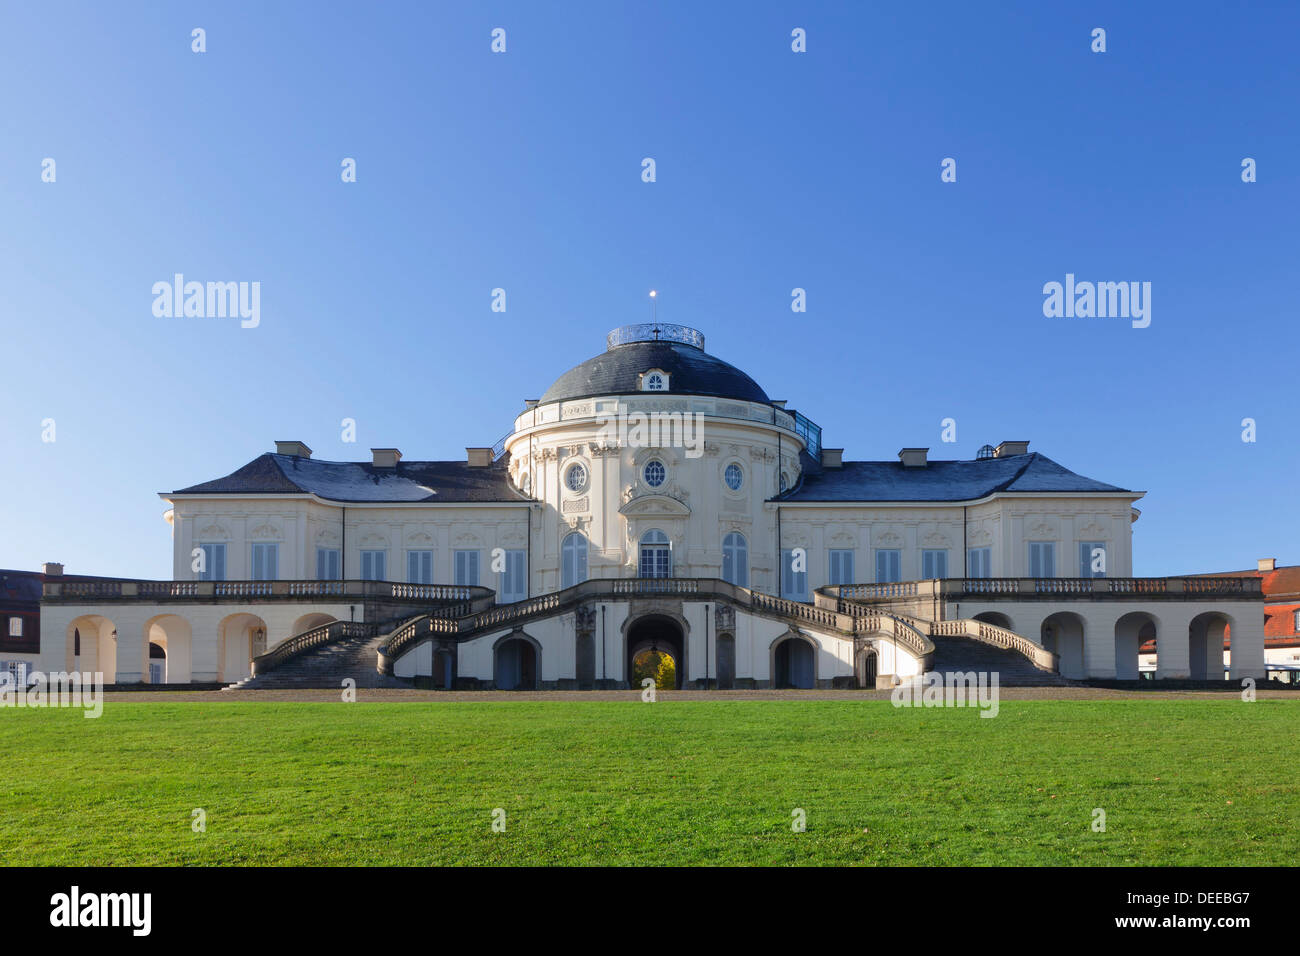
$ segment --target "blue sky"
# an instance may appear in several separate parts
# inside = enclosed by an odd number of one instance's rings
[[[1135,533],[1135,574],[1249,568],[1259,556],[1298,562],[1296,374],[1297,8],[1292,5],[1100,4],[565,4],[534,4],[8,4],[0,16],[0,282],[3,286],[0,566],[26,568],[61,559],[70,572],[170,577],[170,537],[156,493],[226,474],[284,439],[304,439],[322,459],[368,459],[370,446],[399,446],[407,458],[456,458],[501,436],[521,407],[568,367],[601,350],[608,329],[647,318],[647,290],[660,290],[659,317],[703,329],[714,352],[817,421],[848,459],[891,459],[901,446],[930,446],[932,458],[971,458],[980,445],[1015,438],[1088,476],[1148,492]],[[155,318],[151,287],[179,272],[194,280],[261,282],[261,325],[243,330],[236,319]],[[1152,321],[1044,318],[1042,286],[1069,273],[1091,280],[1152,282]],[[944,417],[957,419],[958,443],[940,443]],[[340,182],[342,158],[357,159],[357,183]],[[957,159],[957,183],[940,182],[942,158]],[[790,312],[792,288],[807,289],[807,313]],[[1242,158],[1258,161],[1258,183],[1241,182]],[[1092,28],[1107,29],[1107,52],[1090,52]],[[357,444],[341,442],[342,418],[357,420]],[[206,29],[207,53],[191,52],[192,28]],[[641,182],[642,158],[656,159],[657,183]],[[793,28],[807,30],[807,53],[790,51]],[[507,313],[489,311],[495,287],[506,289]],[[489,50],[494,27],[506,29],[506,53]],[[1240,440],[1244,417],[1257,420],[1257,442]],[[56,160],[56,183],[41,182],[43,158]],[[53,418],[56,441],[42,442],[42,420]]]

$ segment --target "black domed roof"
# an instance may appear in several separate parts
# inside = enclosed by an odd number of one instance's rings
[[[641,392],[640,375],[651,369],[659,369],[669,374],[668,394],[706,395],[770,404],[770,399],[759,385],[743,371],[685,341],[668,341],[663,338],[627,341],[640,335],[672,335],[670,326],[656,326],[655,331],[646,333],[617,330],[609,335],[607,351],[572,368],[557,379],[540,398],[540,404],[593,396],[636,393]],[[703,336],[693,330],[683,329],[683,338],[703,344]]]

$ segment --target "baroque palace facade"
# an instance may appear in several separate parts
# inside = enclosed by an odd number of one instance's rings
[[[469,447],[464,461],[403,461],[398,449],[375,449],[367,462],[318,461],[303,442],[286,441],[227,476],[166,493],[175,546],[173,581],[150,581],[45,575],[40,614],[41,648],[24,657],[35,670],[102,671],[108,683],[329,683],[350,675],[361,685],[409,683],[448,688],[577,688],[629,686],[633,658],[648,648],[670,653],[681,687],[886,686],[944,664],[1000,659],[1027,680],[1137,679],[1140,647],[1156,647],[1157,678],[1222,679],[1226,657],[1232,678],[1265,676],[1262,598],[1258,579],[1239,577],[1133,578],[1132,529],[1141,493],[1080,476],[1016,440],[985,447],[974,460],[929,460],[927,448],[905,448],[891,461],[846,461],[808,417],[772,398],[747,374],[706,352],[699,331],[656,323],[610,332],[604,352],[564,373],[517,417],[508,436],[494,447]]]

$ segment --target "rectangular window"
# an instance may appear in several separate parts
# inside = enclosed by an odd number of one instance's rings
[[[1029,578],[1048,578],[1055,577],[1055,542],[1029,542]]]
[[[340,553],[338,549],[318,548],[316,553],[317,575],[317,580],[340,580]]]
[[[226,545],[222,542],[212,544],[200,544],[199,546],[203,553],[203,569],[199,573],[199,580],[209,580],[220,581],[226,579]]]
[[[479,582],[479,552],[475,550],[457,550],[454,554],[454,566],[455,584],[461,586],[476,586]]]
[[[877,549],[875,553],[876,561],[876,582],[881,584],[901,581],[901,552],[897,549]]]
[[[21,617],[10,617],[8,631],[10,637],[22,637],[23,633],[23,622]]]
[[[361,580],[382,581],[386,580],[386,551],[380,550],[362,550],[360,554],[361,558]]]
[[[27,663],[19,661],[12,661],[4,663],[12,682],[12,686],[18,688],[25,688],[26,684]]]
[[[277,579],[278,571],[278,544],[272,543],[254,543],[251,548],[252,554],[252,580],[272,581]]]
[[[408,583],[419,584],[433,584],[432,564],[433,560],[433,550],[413,550],[408,552],[408,568],[407,573]]]
[[[922,551],[922,572],[921,577],[926,580],[947,577],[948,551],[943,549],[927,549]]]
[[[829,554],[829,584],[833,586],[838,585],[850,585],[854,583],[855,570],[854,566],[855,554],[852,549],[830,549]]]
[[[1096,578],[1105,577],[1107,572],[1107,559],[1106,546],[1104,542],[1079,542],[1079,576],[1085,578]]]
[[[1293,630],[1300,634],[1300,610],[1296,610],[1293,614]]]
[[[497,603],[511,603],[524,600],[526,596],[526,556],[524,550],[505,550],[505,570],[499,573]]]
[[[805,563],[802,570],[795,570],[793,550],[789,549],[782,549],[782,597],[788,600],[804,602],[808,602],[808,575]]]
[[[991,547],[968,549],[968,565],[967,572],[969,578],[991,578]]]

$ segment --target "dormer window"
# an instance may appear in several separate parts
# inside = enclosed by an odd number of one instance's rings
[[[641,380],[641,388],[645,391],[667,391],[669,387],[669,375],[662,370],[655,368],[642,373]]]

